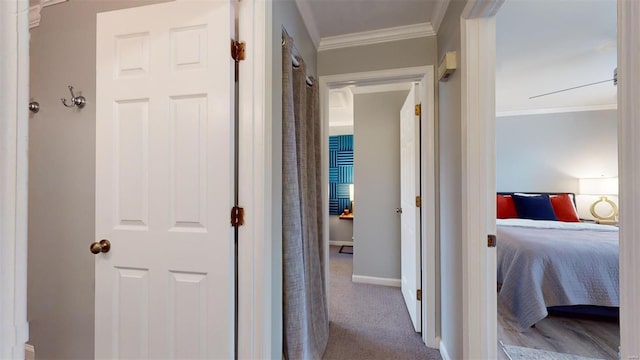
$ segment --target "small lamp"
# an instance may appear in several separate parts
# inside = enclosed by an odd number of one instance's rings
[[[600,178],[583,178],[579,179],[579,186],[580,194],[593,195],[597,195],[601,197],[590,206],[590,211],[594,218],[596,218],[598,222],[605,223],[614,223],[617,221],[618,209],[614,202],[607,198],[607,195],[618,195],[618,178],[607,178],[604,177]],[[604,215],[599,213],[596,208],[601,203],[607,203],[611,209],[609,214]]]
[[[354,184],[349,184],[349,196],[351,203],[351,213],[354,213]]]

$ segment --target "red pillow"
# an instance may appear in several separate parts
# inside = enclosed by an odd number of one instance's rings
[[[559,195],[552,195],[550,198],[552,205],[558,221],[571,222],[580,222],[579,218],[571,198],[568,194],[563,194]]]
[[[507,195],[497,195],[497,219],[517,218],[518,216],[515,206],[514,202],[511,196]]]

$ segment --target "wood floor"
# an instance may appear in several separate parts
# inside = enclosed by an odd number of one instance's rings
[[[497,334],[498,340],[505,344],[583,356],[591,358],[606,359],[618,359],[619,333],[619,325],[617,321],[574,318],[555,316],[550,316],[537,323],[535,327],[521,333],[511,324],[512,318],[509,312],[498,302],[498,323]],[[509,360],[498,343],[498,359]]]

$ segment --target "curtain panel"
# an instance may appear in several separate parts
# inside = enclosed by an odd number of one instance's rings
[[[293,39],[283,33],[284,42],[282,55],[283,89],[283,151],[282,156],[283,170],[283,294],[284,354],[287,359],[321,359],[327,345],[329,328],[326,289],[323,273],[325,261],[323,247],[321,161],[321,120],[319,114],[319,95],[316,84],[309,86],[306,82],[306,71],[303,59],[298,59],[300,66],[292,67],[292,60]]]

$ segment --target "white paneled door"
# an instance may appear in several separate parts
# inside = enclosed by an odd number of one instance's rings
[[[418,206],[416,197],[420,195],[420,117],[416,111],[416,106],[419,102],[419,87],[414,83],[402,108],[400,116],[401,120],[400,138],[401,150],[401,240],[401,288],[404,299],[413,324],[416,331],[420,332],[422,327],[422,319],[421,302],[417,298],[417,293],[421,286],[421,267],[420,256],[421,252],[420,233],[420,210]]]
[[[95,254],[95,358],[131,359],[152,358],[234,358],[233,232],[230,223],[230,211],[233,206],[233,61],[230,55],[233,13],[231,1],[179,1],[98,14],[97,31],[96,164],[96,242],[106,238],[110,243],[109,251]],[[107,250],[104,246],[94,245],[94,251]]]

